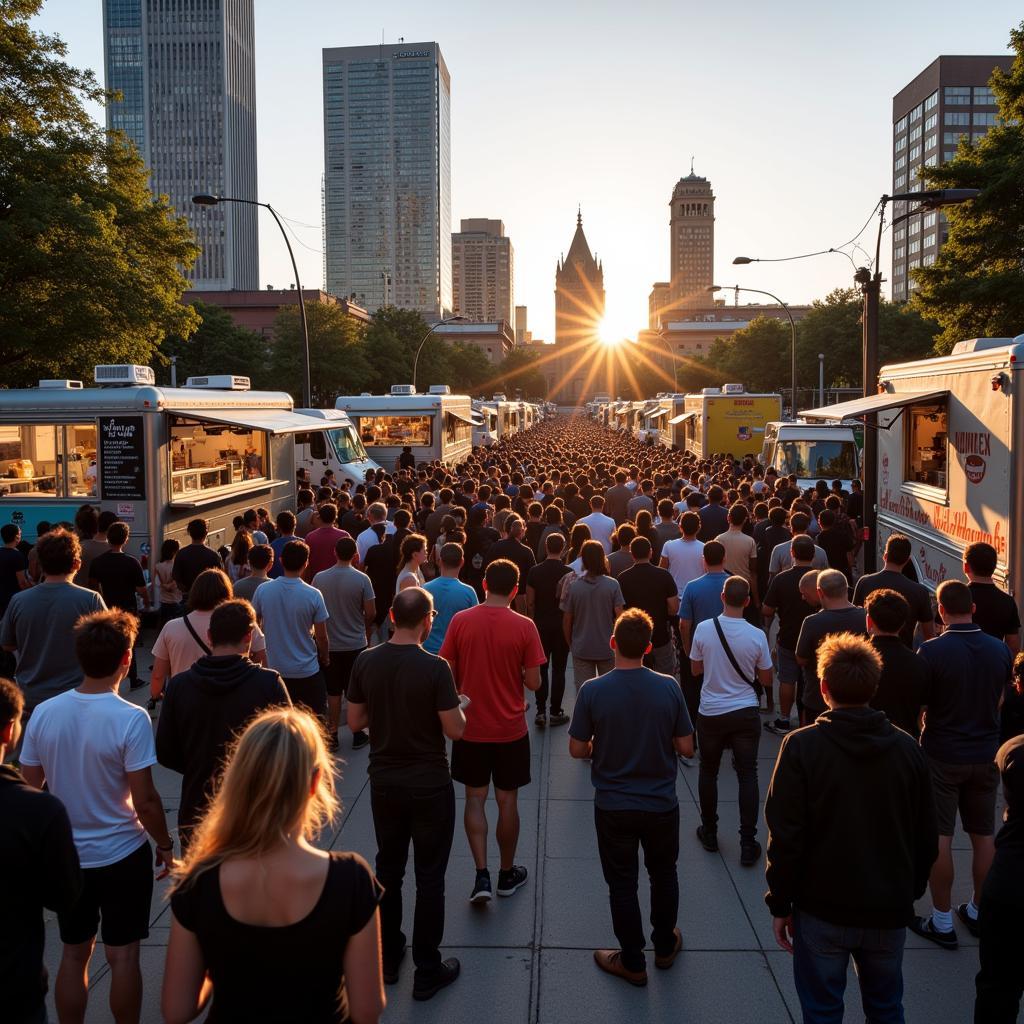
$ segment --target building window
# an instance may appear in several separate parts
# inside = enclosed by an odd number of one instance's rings
[[[946,86],[944,92],[944,96],[946,105],[971,105],[971,86],[959,87],[950,87]]]
[[[943,137],[944,145],[958,145],[960,140],[969,134],[965,132],[946,132]]]
[[[912,255],[919,252],[921,247],[921,243],[919,239],[914,239],[909,242],[908,247],[908,253]]]
[[[364,416],[360,418],[359,427],[361,440],[367,448],[377,447],[428,446],[432,445],[432,418],[428,414],[418,416]]]
[[[905,249],[903,246],[899,246],[894,249],[893,256],[893,260],[902,260],[905,255]]]
[[[907,159],[906,155],[905,155],[898,158],[894,163],[894,170],[899,170],[906,166]]]
[[[924,150],[927,151],[936,147],[938,143],[938,133],[934,133],[926,137],[924,145]]]
[[[933,211],[925,215],[923,219],[923,225],[925,229],[934,227],[937,221],[937,214]]]
[[[894,189],[897,190],[901,189],[905,186],[906,182],[906,174],[897,176],[894,180]]]
[[[922,262],[922,266],[929,266],[933,265],[936,261],[936,253],[932,253],[924,256]]]
[[[904,115],[894,126],[894,134],[898,134],[902,132],[906,129],[908,122],[908,116]]]
[[[936,234],[933,232],[923,237],[922,244],[924,248],[928,248],[934,246],[936,242]]]
[[[171,488],[172,499],[209,490],[266,478],[266,437],[265,432],[244,427],[173,417],[170,422]]]
[[[970,114],[967,112],[958,112],[946,111],[944,115],[944,124],[948,126],[965,126],[970,124]]]
[[[915,142],[923,136],[923,127],[919,125],[916,128],[912,129],[908,136],[911,143]]]
[[[921,146],[914,146],[910,151],[909,156],[909,160],[912,162],[917,160],[921,157],[922,150]]]
[[[947,461],[948,447],[947,440],[948,402],[944,399],[937,402],[910,405],[905,412],[907,447],[905,455],[905,480],[945,489],[947,485]]]
[[[909,115],[911,123],[920,120],[923,114],[923,105],[920,104],[912,110]]]
[[[997,122],[997,114],[993,112],[984,113],[975,111],[972,116],[972,122],[974,126],[994,126]]]
[[[893,236],[893,242],[900,242],[904,240],[906,235],[906,231],[904,227],[900,227],[894,231]]]
[[[973,94],[973,101],[976,106],[996,105],[996,98],[991,88],[987,87],[974,87]]]
[[[938,120],[938,113],[929,116],[926,120],[924,126],[925,131],[929,131],[937,126]]]
[[[896,152],[899,152],[907,147],[907,138],[905,135],[900,137],[896,140],[894,148]]]

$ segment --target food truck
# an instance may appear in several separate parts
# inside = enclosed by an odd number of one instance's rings
[[[877,542],[880,554],[889,535],[899,532],[912,540],[912,557],[920,580],[934,589],[945,579],[963,579],[962,557],[965,546],[983,540],[997,551],[996,581],[1019,599],[1024,590],[1024,554],[1018,546],[1017,528],[1024,518],[1024,407],[1017,390],[1024,382],[1024,337],[977,339],[957,343],[950,355],[884,366],[879,373],[879,394],[801,413],[807,420],[831,421],[877,413]]]
[[[497,443],[499,438],[498,429],[498,410],[496,405],[477,400],[473,400],[472,405],[472,417],[473,421],[472,442],[474,446],[489,447]]]
[[[812,487],[820,480],[832,481],[838,479],[848,491],[853,479],[859,476],[860,452],[862,447],[863,425],[854,421],[826,424],[819,421],[798,420],[793,422],[773,421],[765,425],[764,439],[759,461],[765,468],[774,467],[781,477],[796,474],[798,486],[802,489]],[[862,441],[858,445],[858,433]]]
[[[327,469],[333,470],[336,483],[340,486],[346,479],[356,484],[364,482],[368,471],[376,472],[380,467],[368,455],[351,420],[345,412],[337,409],[297,409],[296,412],[322,422],[315,429],[295,434],[295,470],[306,469],[312,482],[317,485]]]
[[[35,388],[0,391],[0,521],[19,525],[26,540],[35,540],[38,523],[73,522],[78,507],[87,503],[101,511],[109,510],[131,526],[129,551],[147,556],[169,537],[187,544],[186,523],[200,516],[209,522],[211,547],[232,541],[234,518],[248,508],[263,505],[273,516],[295,506],[294,433],[311,430],[311,418],[297,414],[288,393],[250,391],[248,378],[228,375],[189,378],[184,388],[157,387],[151,367],[110,365],[95,367],[95,387],[83,387],[79,380],[44,380]]]
[[[737,457],[761,451],[766,423],[781,418],[782,399],[779,394],[748,394],[742,384],[726,384],[719,388],[713,387],[705,388],[699,393],[686,395],[683,401],[683,411],[670,418],[669,422],[673,428],[683,428],[675,436],[682,442],[678,447],[686,449],[700,458],[707,458],[711,455],[731,453]]]
[[[404,447],[410,447],[417,464],[437,460],[448,465],[455,465],[464,461],[471,453],[473,421],[471,400],[469,396],[451,395],[448,385],[432,385],[426,393],[417,393],[412,385],[393,385],[389,394],[375,395],[338,396],[335,405],[337,409],[345,411],[351,419],[368,454],[387,470],[393,470]]]

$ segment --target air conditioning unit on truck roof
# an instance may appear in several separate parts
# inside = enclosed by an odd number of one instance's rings
[[[215,390],[248,391],[251,385],[250,378],[245,376],[226,375],[213,375],[188,377],[185,384],[186,388]]]
[[[151,367],[125,364],[106,364],[94,366],[94,380],[97,385],[123,385],[134,386],[155,384],[155,373]]]

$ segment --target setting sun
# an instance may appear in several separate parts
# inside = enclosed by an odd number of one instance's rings
[[[603,319],[600,323],[598,329],[598,336],[602,345],[610,347],[620,345],[625,340],[625,336],[619,328],[614,323],[610,323],[608,319]]]

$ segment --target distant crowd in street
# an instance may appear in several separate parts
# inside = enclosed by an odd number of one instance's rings
[[[594,789],[594,831],[617,947],[594,950],[595,967],[637,988],[648,985],[648,939],[660,971],[686,955],[680,908],[678,773],[696,770],[700,815],[683,856],[726,855],[752,871],[765,859],[767,909],[777,944],[789,953],[805,1022],[840,1022],[851,958],[869,1022],[903,1022],[903,953],[907,929],[944,950],[958,949],[958,930],[979,938],[976,1024],[1016,1022],[1024,984],[1024,669],[1017,604],[999,585],[999,553],[983,542],[963,551],[963,575],[931,591],[915,577],[911,539],[889,535],[880,572],[859,574],[864,506],[859,481],[819,481],[807,491],[741,452],[703,458],[636,441],[578,416],[552,418],[449,467],[403,457],[360,482],[299,478],[295,508],[245,510],[210,543],[211,524],[198,517],[144,561],[132,554],[131,525],[86,504],[71,523],[42,523],[31,540],[9,523],[0,533],[0,712],[0,871],[8,883],[0,915],[1,1018],[19,1024],[46,1022],[43,908],[56,912],[63,950],[52,993],[59,1024],[84,1022],[96,939],[110,967],[109,1012],[116,1024],[137,1024],[142,1004],[141,944],[149,935],[155,879],[169,877],[170,931],[162,982],[162,1015],[167,1022],[216,1021],[378,1022],[411,946],[413,999],[429,1000],[458,979],[462,964],[443,950],[458,784],[473,869],[458,896],[477,906],[514,895],[531,881],[520,847],[519,791],[532,782],[541,733],[565,728],[569,754],[587,767]],[[365,747],[377,857],[319,848],[316,837],[339,817],[336,775]],[[738,777],[738,836],[719,831],[719,779],[724,761]],[[953,906],[956,821],[970,842],[972,897]],[[180,774],[180,796],[171,822],[152,778],[155,764]],[[782,739],[761,814],[760,747],[766,735]],[[416,898],[411,928],[403,920],[402,891],[411,844]],[[650,885],[650,932],[639,907],[640,850]],[[143,678],[138,636],[155,629],[149,678]],[[490,863],[488,836],[493,821],[499,862]],[[997,834],[999,784],[1007,810]],[[130,697],[148,684],[148,708]]]

